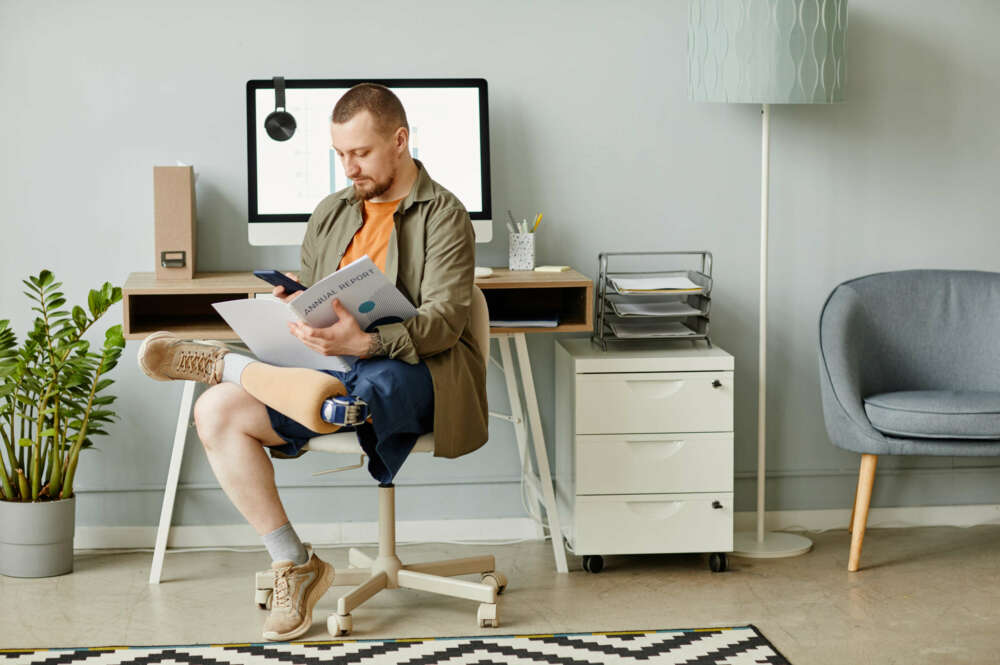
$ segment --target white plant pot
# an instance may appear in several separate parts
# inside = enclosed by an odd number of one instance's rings
[[[73,572],[73,544],[75,525],[75,498],[51,501],[27,502],[0,501],[0,574],[12,577],[34,578],[55,576]]]

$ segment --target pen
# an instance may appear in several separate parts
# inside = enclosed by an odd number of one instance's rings
[[[539,213],[536,219],[533,227],[531,232],[534,233],[538,227],[542,217],[542,213]]]
[[[510,234],[516,234],[516,231],[514,227],[511,223],[512,222],[506,222],[506,225]]]
[[[517,224],[516,223],[513,217],[510,209],[508,209],[507,212],[509,218],[511,223],[513,224]]]

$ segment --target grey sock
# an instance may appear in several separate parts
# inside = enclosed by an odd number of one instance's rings
[[[289,560],[298,565],[304,564],[309,560],[308,553],[289,522],[262,537],[263,541],[273,561]]]
[[[222,376],[222,380],[240,385],[240,379],[242,372],[246,366],[253,362],[257,362],[254,358],[240,354],[231,352],[226,354],[223,358],[224,363]]]

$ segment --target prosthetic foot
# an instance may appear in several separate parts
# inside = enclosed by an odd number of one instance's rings
[[[340,426],[351,426],[372,421],[367,403],[355,396],[345,395],[344,396],[332,397],[325,400],[322,406],[321,415],[323,421]]]

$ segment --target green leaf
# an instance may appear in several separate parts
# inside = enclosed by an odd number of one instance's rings
[[[100,293],[95,290],[90,290],[88,296],[88,305],[90,313],[95,319],[99,317],[101,311],[100,307],[101,303]]]
[[[38,283],[42,286],[46,286],[52,282],[54,278],[53,274],[50,270],[46,269],[40,272],[39,277]]]
[[[96,386],[95,392],[100,392],[108,387],[114,383],[114,379],[106,378],[99,381]]]
[[[34,445],[34,441],[30,439],[26,438],[21,438],[18,440],[18,444],[23,447],[29,447],[33,445]]]
[[[57,308],[65,304],[66,300],[61,294],[58,294],[58,297],[57,297],[49,303],[49,308],[53,309]]]
[[[102,299],[106,302],[110,303],[113,293],[113,285],[109,282],[105,282],[102,287],[101,291]]]
[[[112,292],[111,303],[113,304],[121,301],[123,297],[123,293],[121,287],[114,287]]]
[[[50,437],[56,435],[56,428],[46,428],[40,432],[40,437]]]
[[[106,405],[111,404],[116,401],[117,397],[113,395],[106,395],[108,396],[95,397],[93,401],[93,405]],[[2,392],[0,392],[0,396],[2,396]]]
[[[81,306],[77,305],[73,307],[72,313],[72,317],[77,326],[82,329],[87,325],[88,321],[86,313]]]

